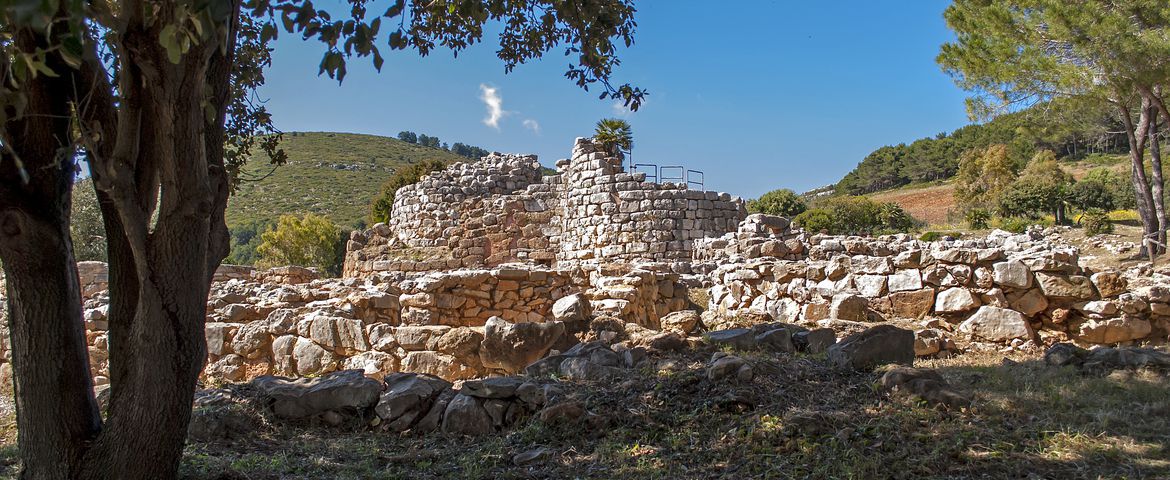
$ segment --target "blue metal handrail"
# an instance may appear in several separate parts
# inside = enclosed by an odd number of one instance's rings
[[[640,163],[638,164],[631,164],[631,173],[636,173],[640,169],[644,168],[652,170],[653,174],[646,172],[646,180],[653,183],[675,183],[686,186],[689,189],[696,185],[701,192],[705,187],[705,174],[703,171],[688,169],[680,165],[667,165],[659,166],[655,164],[650,164]]]
[[[646,173],[647,180],[653,183],[657,183],[659,179],[659,169],[658,165],[654,164],[631,164],[631,173],[637,173],[638,167],[648,167],[653,169],[654,174]]]

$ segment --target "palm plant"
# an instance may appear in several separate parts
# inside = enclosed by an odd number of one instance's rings
[[[633,144],[632,135],[632,130],[628,122],[621,119],[609,118],[600,120],[596,125],[594,141],[597,144],[606,152],[616,156],[620,156],[625,152],[629,152],[632,148]]]

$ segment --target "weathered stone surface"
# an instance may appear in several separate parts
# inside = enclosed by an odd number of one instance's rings
[[[1034,334],[1028,320],[1018,311],[990,306],[982,306],[976,313],[960,324],[959,330],[985,340],[1002,342],[1014,339],[1030,339]]]
[[[513,376],[507,376],[505,377],[494,377],[483,379],[471,380],[464,382],[460,391],[461,394],[487,399],[500,399],[512,397],[516,394],[517,389],[525,382],[525,378]]]
[[[938,293],[935,300],[934,310],[939,313],[955,313],[964,312],[975,308],[981,305],[980,299],[969,290],[965,288],[949,288]]]
[[[480,346],[479,354],[483,365],[488,368],[498,368],[510,373],[520,372],[526,367],[545,355],[564,332],[565,328],[562,322],[511,324],[498,317],[493,317],[487,321],[484,330],[484,338]]]
[[[715,359],[707,369],[707,378],[713,381],[718,381],[726,379],[732,379],[743,382],[749,381],[753,378],[754,374],[752,367],[746,361],[740,357],[732,355],[725,355]]]
[[[1100,344],[1110,344],[1143,338],[1151,334],[1152,326],[1148,320],[1132,317],[1124,316],[1119,318],[1101,319],[1091,319],[1083,322],[1077,326],[1075,333],[1076,338],[1085,342]]]
[[[434,351],[417,351],[406,354],[401,363],[402,371],[427,374],[449,379],[465,379],[477,376],[478,372],[455,357]]]
[[[792,335],[788,329],[784,328],[772,329],[756,335],[755,340],[756,345],[762,350],[779,353],[791,353],[797,351],[792,340]]]
[[[252,383],[266,399],[276,416],[283,418],[296,419],[331,411],[346,410],[363,410],[375,407],[382,388],[381,382],[366,377],[360,370],[346,370],[328,374],[317,378],[290,379],[281,377],[265,376],[258,378]]]
[[[451,388],[451,383],[434,376],[410,373],[395,373],[388,375],[385,379],[386,391],[380,397],[374,412],[387,424],[389,429],[396,431],[404,431],[411,428],[428,410],[443,391]]]
[[[1032,283],[1032,274],[1030,269],[1024,264],[1017,260],[1009,260],[1004,262],[994,263],[993,268],[994,272],[993,277],[995,284],[1005,287],[1025,289],[1031,287]]]
[[[829,360],[839,367],[867,370],[882,364],[893,363],[912,365],[914,358],[914,332],[883,323],[870,328],[862,332],[848,336],[827,349]]]
[[[382,379],[386,375],[398,370],[398,359],[392,355],[383,352],[373,351],[367,351],[344,359],[342,363],[345,370],[359,370],[369,377],[377,379]]]
[[[1116,271],[1106,271],[1093,274],[1090,278],[1092,282],[1102,297],[1115,297],[1125,292],[1127,287],[1127,281],[1121,273]]]
[[[972,400],[955,389],[939,374],[933,370],[904,367],[897,367],[888,371],[882,376],[880,383],[885,389],[909,395],[933,405],[942,405],[952,408],[959,408],[969,405]]]
[[[1028,316],[1035,315],[1047,309],[1049,304],[1048,300],[1039,289],[1031,289],[1016,299],[1009,303],[1010,308],[1018,311]]]
[[[796,345],[798,349],[812,354],[816,354],[824,352],[837,341],[836,334],[831,328],[818,328],[808,331],[798,332],[792,336],[792,340]]]
[[[331,371],[336,368],[336,359],[334,355],[312,341],[304,337],[296,337],[295,343],[293,348],[292,355],[295,362],[296,373],[303,376],[321,373]]]
[[[482,400],[463,394],[457,394],[448,405],[442,420],[442,429],[444,433],[476,436],[489,434],[494,431],[492,419],[484,408]]]
[[[920,271],[916,269],[901,269],[890,275],[887,280],[888,288],[891,293],[919,290],[923,288],[922,276]]]
[[[700,314],[696,311],[690,309],[671,313],[663,317],[660,321],[662,329],[666,331],[674,331],[686,335],[695,331],[700,324]]]
[[[568,324],[575,324],[587,322],[592,312],[589,301],[581,294],[573,294],[561,298],[554,302],[552,309],[552,313],[553,319]]]
[[[1083,276],[1054,274],[1042,272],[1035,272],[1036,280],[1045,296],[1071,299],[1076,300],[1088,300],[1095,297],[1096,293],[1092,283],[1089,278]]]
[[[720,347],[724,346],[739,350],[748,350],[756,348],[755,334],[751,329],[745,328],[737,328],[735,329],[720,330],[707,333],[705,337],[708,342]]]
[[[927,288],[919,290],[895,292],[887,297],[890,304],[890,309],[889,313],[898,318],[903,318],[920,319],[931,313],[935,303],[935,293],[933,288]]]
[[[868,302],[863,298],[855,295],[847,294],[838,294],[833,296],[832,302],[830,308],[830,318],[842,320],[855,321],[866,321],[868,318]]]

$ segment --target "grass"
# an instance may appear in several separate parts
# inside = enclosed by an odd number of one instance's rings
[[[743,354],[754,366],[758,378],[747,384],[710,382],[702,370],[711,349],[672,356],[683,368],[675,371],[631,370],[616,381],[575,385],[573,395],[607,420],[599,429],[574,424],[551,426],[532,420],[509,432],[481,438],[372,432],[360,427],[332,428],[268,424],[253,434],[231,442],[188,444],[180,467],[183,479],[274,479],[605,478],[628,479],[727,478],[1163,478],[1170,476],[1170,386],[1165,373],[1144,371],[1091,375],[1069,368],[1052,368],[1037,360],[1014,354],[1010,363],[991,353],[971,353],[947,359],[918,361],[918,366],[938,369],[952,384],[974,396],[973,407],[961,411],[937,409],[903,397],[892,397],[875,386],[881,372],[864,373],[833,370],[822,357]],[[11,436],[0,447],[0,475],[15,475],[17,459]],[[554,453],[549,459],[521,467],[511,464],[514,454],[545,447]]]
[[[477,439],[440,435],[401,435],[350,428],[297,427],[271,424],[244,438],[226,443],[192,443],[186,448],[181,469],[184,479],[570,478],[664,479],[701,478],[1163,478],[1170,476],[1170,385],[1165,374],[1145,371],[1090,375],[1068,368],[1051,368],[1034,359],[1013,354],[1014,364],[995,354],[971,353],[947,359],[920,361],[918,366],[938,369],[952,384],[974,396],[973,407],[959,411],[937,409],[903,397],[891,397],[874,386],[880,374],[836,371],[820,357],[743,354],[754,366],[758,378],[747,384],[708,381],[703,368],[711,349],[673,356],[684,368],[674,371],[632,370],[613,382],[576,384],[573,395],[607,420],[599,429],[573,424],[550,426],[532,420],[507,433]],[[512,455],[542,447],[554,452],[549,459],[525,466],[512,465]],[[0,450],[0,465],[15,462],[10,443]]]
[[[275,221],[283,213],[303,214],[311,212],[325,215],[340,226],[354,227],[367,218],[371,201],[379,192],[381,184],[387,180],[397,168],[429,159],[435,159],[447,162],[468,161],[468,159],[443,150],[406,143],[392,138],[359,134],[315,132],[285,132],[282,147],[289,156],[288,163],[275,169],[262,162],[250,163],[245,169],[245,175],[261,178],[271,170],[271,174],[259,181],[242,183],[240,190],[229,200],[226,214],[228,227],[265,219]]]

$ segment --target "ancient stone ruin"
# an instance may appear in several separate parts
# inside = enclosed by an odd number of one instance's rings
[[[625,173],[620,158],[604,156],[588,139],[577,139],[571,159],[557,162],[557,174],[544,176],[535,156],[493,154],[477,162],[456,164],[397,192],[390,221],[352,235],[347,250],[344,275],[359,277],[382,272],[412,272],[495,266],[510,262],[563,266],[585,263],[623,262],[632,264],[654,262],[690,263],[695,240],[731,232],[746,215],[743,201],[728,194],[690,190],[684,185],[647,182],[645,173]]]
[[[1063,341],[1084,345],[1164,343],[1170,330],[1170,277],[1149,271],[1092,271],[1081,264],[1078,249],[1051,239],[1042,229],[1018,235],[997,231],[983,239],[924,242],[907,235],[847,237],[808,234],[781,217],[747,215],[742,201],[727,194],[687,190],[684,186],[647,182],[644,175],[623,172],[619,158],[608,158],[581,138],[554,175],[543,175],[534,157],[494,154],[474,163],[456,164],[398,192],[390,221],[351,236],[342,278],[322,279],[309,269],[287,267],[264,271],[225,265],[217,274],[207,306],[208,380],[238,382],[251,379],[289,419],[334,412],[333,407],[307,412],[296,398],[336,385],[358,385],[370,392],[362,402],[395,430],[482,432],[507,425],[510,412],[536,411],[557,388],[548,377],[584,380],[604,379],[616,369],[637,367],[652,353],[714,344],[736,350],[825,353],[829,361],[844,368],[870,368],[883,363],[912,363],[915,357],[949,355],[972,349],[1041,349]],[[83,263],[80,269],[93,374],[99,389],[108,384],[105,273],[103,264]],[[722,353],[711,360],[709,378],[751,380],[753,368],[741,358]],[[456,395],[451,382],[528,374],[528,378],[464,384]],[[0,372],[11,374],[6,334],[0,358]],[[1070,350],[1066,360],[1091,358],[1089,353]]]

